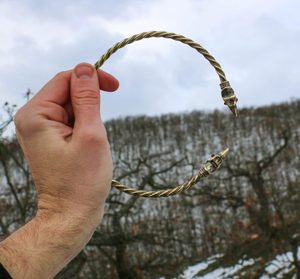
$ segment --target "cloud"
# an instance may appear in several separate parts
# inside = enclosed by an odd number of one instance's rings
[[[298,67],[300,60],[298,53],[300,46],[300,20],[297,14],[300,4],[297,0],[265,0],[225,1],[217,0],[161,0],[145,1],[135,0],[113,1],[0,1],[0,35],[2,43],[0,47],[0,80],[1,102],[8,100],[22,105],[22,94],[30,87],[35,92],[57,72],[69,68],[82,61],[94,63],[106,50],[119,40],[139,32],[150,30],[166,30],[180,33],[200,43],[210,51],[222,65],[239,98],[239,104],[243,106],[262,105],[287,100],[293,97],[300,98],[300,84]],[[177,42],[154,38],[134,43],[117,52],[102,67],[119,77],[121,84],[119,92],[112,94],[102,94],[102,113],[104,119],[131,114],[156,114],[189,110],[223,108],[217,77],[212,67],[195,51]]]

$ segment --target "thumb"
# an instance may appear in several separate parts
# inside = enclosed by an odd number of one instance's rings
[[[75,121],[74,126],[74,132],[78,131],[79,133],[83,128],[94,127],[98,127],[101,122],[100,117],[100,101],[99,86],[98,75],[96,69],[92,65],[85,63],[81,63],[75,67],[72,73],[71,78],[71,89],[70,91],[72,107],[73,107]]]

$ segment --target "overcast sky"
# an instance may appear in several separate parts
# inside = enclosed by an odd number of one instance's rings
[[[152,30],[165,30],[185,35],[206,47],[221,64],[239,99],[239,106],[255,106],[276,103],[300,97],[300,80],[299,76],[300,54],[300,0],[150,0],[116,0],[104,1],[96,0],[82,1],[0,0],[0,87],[1,105],[6,101],[20,105],[24,103],[23,95],[29,87],[35,92],[59,71],[69,69],[83,61],[93,63],[113,44],[124,38],[140,32]],[[191,48],[175,41],[153,38],[134,43],[117,52],[104,64],[103,69],[115,75],[120,80],[120,88],[116,94],[103,93],[101,107],[104,120],[120,116],[142,114],[153,115],[170,112],[188,111],[195,109],[223,109],[223,102],[220,96],[219,81],[214,70],[207,61]]]

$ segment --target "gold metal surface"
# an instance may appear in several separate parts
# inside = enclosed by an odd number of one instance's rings
[[[115,180],[112,181],[112,186],[119,190],[129,194],[137,196],[150,198],[165,197],[171,196],[185,191],[191,188],[195,184],[202,178],[209,175],[215,171],[220,167],[228,153],[229,149],[227,149],[221,152],[216,155],[214,155],[207,160],[197,174],[192,177],[187,181],[183,184],[175,187],[162,190],[154,191],[150,191],[138,190],[135,188],[131,188]]]
[[[224,101],[224,104],[228,106],[231,112],[237,117],[237,106],[236,104],[238,100],[236,96],[235,95],[234,91],[230,85],[229,81],[224,81],[223,83],[222,81],[220,85],[221,89],[221,94]]]
[[[205,57],[214,68],[218,75],[220,80],[221,94],[225,105],[227,105],[232,113],[237,117],[237,108],[236,104],[238,100],[235,95],[234,91],[231,87],[229,82],[226,78],[225,74],[221,67],[221,66],[209,52],[199,44],[190,39],[178,34],[162,31],[149,31],[136,34],[117,43],[109,49],[101,57],[95,64],[95,68],[99,69],[110,56],[118,50],[129,44],[143,39],[155,37],[160,37],[175,40],[190,46]],[[207,160],[197,174],[181,185],[171,188],[155,191],[148,191],[140,190],[126,186],[116,180],[112,180],[111,186],[119,190],[132,195],[151,198],[162,197],[166,197],[180,193],[187,190],[197,183],[201,178],[209,175],[215,171],[220,167],[228,153],[229,149],[228,148],[213,156]]]

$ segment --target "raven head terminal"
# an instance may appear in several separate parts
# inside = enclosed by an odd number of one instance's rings
[[[208,159],[204,165],[204,168],[208,173],[209,174],[213,172],[219,168],[222,164],[224,160],[228,154],[229,153],[229,149],[228,148],[215,155],[212,155],[210,159]]]
[[[234,91],[230,85],[229,81],[225,81],[220,84],[222,97],[224,101],[224,104],[228,106],[231,112],[236,116],[238,115],[237,110],[237,106],[236,104],[238,100],[236,96],[235,95]]]

